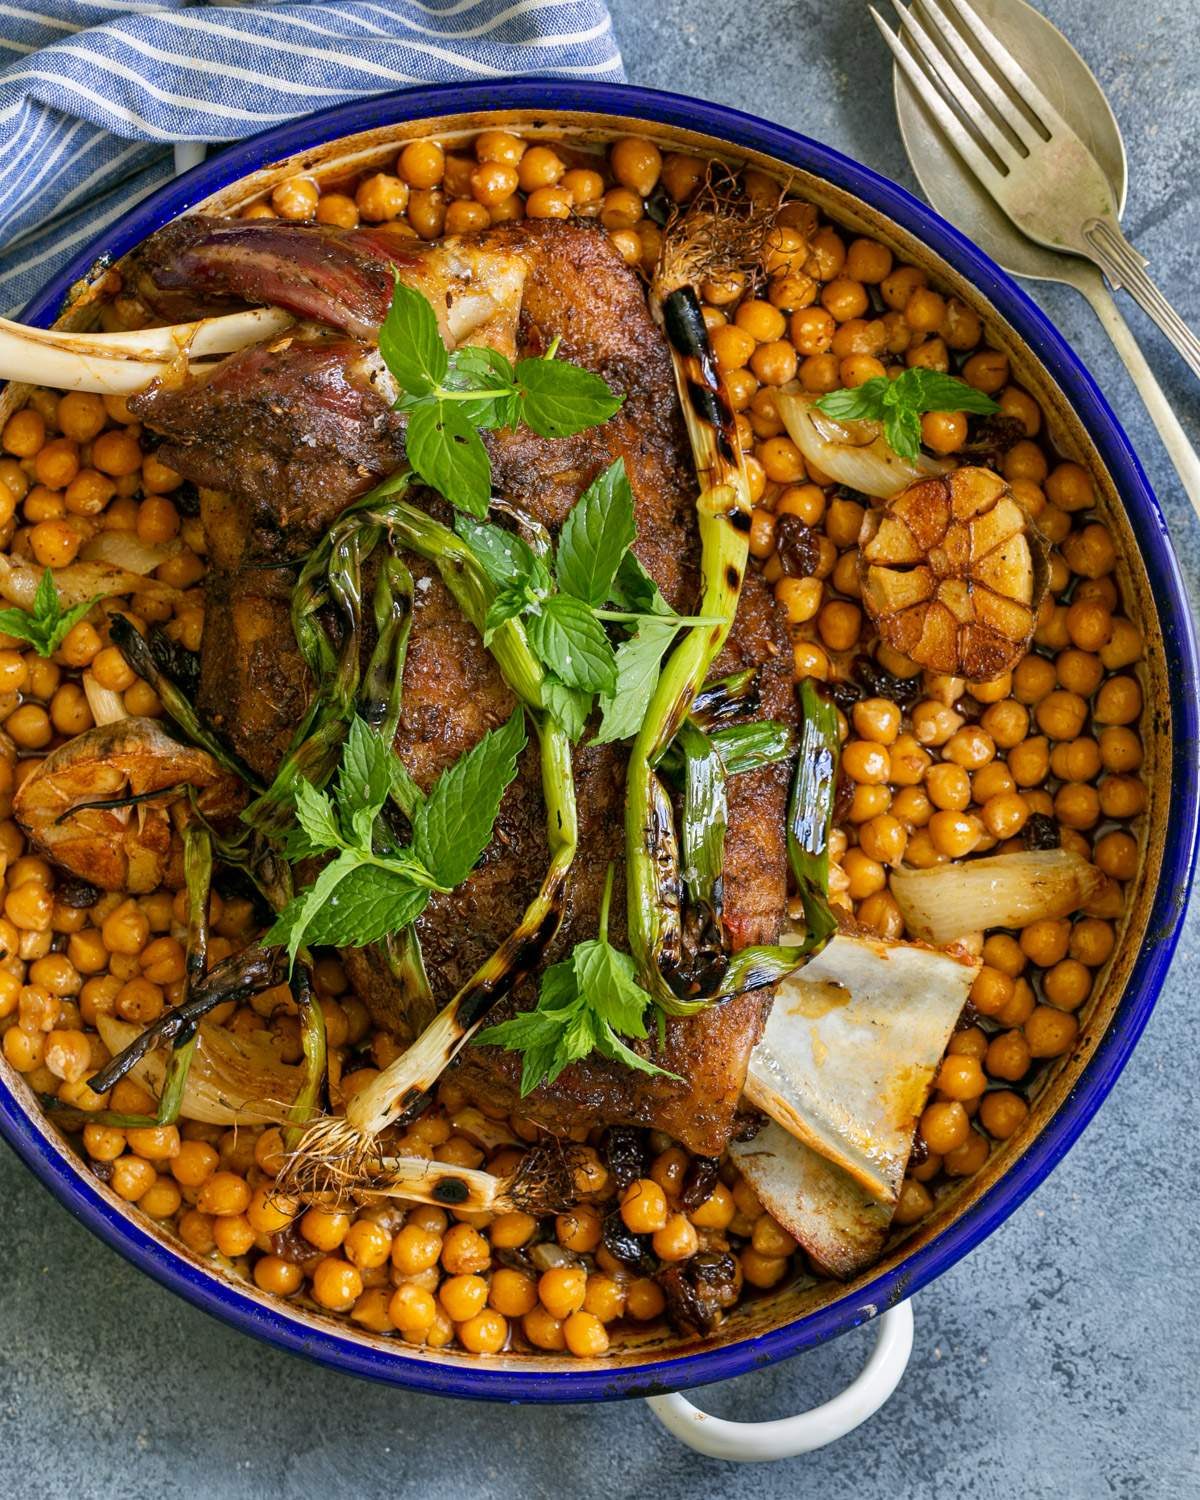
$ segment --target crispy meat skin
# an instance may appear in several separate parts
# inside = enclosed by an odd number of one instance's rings
[[[402,437],[367,386],[347,398],[345,381],[331,371],[331,340],[321,339],[318,352],[290,348],[269,356],[270,388],[225,369],[203,389],[143,399],[140,414],[172,439],[169,461],[200,482],[238,490],[234,502],[206,493],[204,512],[212,563],[200,704],[262,775],[271,774],[304,707],[306,688],[286,609],[293,573],[277,564],[302,554],[337,509],[402,458]],[[497,495],[556,529],[591,478],[619,455],[625,459],[636,501],[639,557],[676,608],[692,607],[698,591],[698,543],[694,520],[695,480],[665,342],[649,317],[640,285],[602,234],[574,225],[546,222],[504,226],[478,238],[527,262],[517,341],[519,354],[540,354],[557,334],[562,357],[599,371],[627,399],[611,422],[566,440],[547,441],[526,430],[488,435]],[[758,992],[668,1024],[662,1063],[686,1082],[644,1076],[598,1057],[583,1060],[521,1103],[521,1111],[559,1132],[580,1124],[627,1123],[660,1127],[702,1154],[717,1154],[728,1137],[751,1050],[761,1031],[770,995]],[[417,594],[396,749],[423,787],[513,709],[512,697],[475,632],[466,625],[435,571],[412,558]],[[494,842],[469,880],[451,895],[435,897],[418,927],[437,1003],[444,1003],[513,927],[536,890],[547,861],[539,766],[532,745],[502,807]],[[731,782],[724,913],[734,947],[776,939],[785,903],[784,768],[772,768]],[[548,959],[562,958],[576,941],[593,936],[606,866],[615,863],[618,891],[623,885],[624,751],[607,745],[575,752],[580,841],[561,930]],[[751,573],[717,675],[748,665],[762,665],[762,713],[793,719],[789,655],[769,590]],[[378,1021],[407,1036],[412,1020],[379,950],[348,950],[343,956],[352,979]],[[517,1104],[520,1058],[496,1048],[468,1048],[456,1074],[473,1097],[508,1107]],[[326,403],[302,458],[295,447],[312,381],[337,396]],[[528,984],[493,1013],[497,1020],[534,1001]],[[248,296],[229,261],[218,291]],[[611,927],[614,941],[624,942],[624,913],[619,903]],[[140,261],[143,278],[153,273],[154,243]],[[309,231],[290,225],[301,258]]]

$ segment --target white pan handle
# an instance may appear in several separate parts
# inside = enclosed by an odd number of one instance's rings
[[[675,1438],[708,1457],[741,1462],[767,1461],[793,1457],[816,1450],[848,1434],[875,1413],[895,1391],[907,1366],[913,1343],[913,1311],[907,1300],[879,1317],[877,1343],[863,1371],[844,1391],[815,1409],[777,1420],[747,1423],[718,1419],[700,1410],[679,1393],[647,1398],[647,1405]]]

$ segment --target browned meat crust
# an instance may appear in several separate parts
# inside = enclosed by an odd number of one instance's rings
[[[489,435],[496,493],[556,529],[591,478],[621,454],[636,497],[639,557],[676,607],[690,608],[697,594],[698,545],[694,517],[695,481],[665,342],[649,317],[641,287],[604,236],[579,226],[545,222],[506,226],[482,237],[508,246],[529,262],[518,334],[519,353],[539,353],[559,335],[561,356],[598,371],[627,398],[620,412],[604,427],[552,442],[525,431]],[[270,775],[302,710],[305,686],[286,610],[291,573],[269,565],[303,550],[313,530],[326,522],[338,488],[304,487],[286,457],[303,405],[288,400],[277,428],[258,384],[247,393],[249,446],[275,463],[270,482],[243,488],[236,401],[223,409],[202,391],[194,442],[180,440],[189,423],[184,392],[170,409],[145,402],[144,418],[173,432],[172,462],[211,483],[215,439],[228,457],[223,481],[248,497],[232,504],[208,496],[205,511],[213,561],[200,704],[257,770]],[[522,1112],[559,1132],[581,1125],[625,1123],[660,1127],[702,1154],[717,1154],[728,1137],[751,1050],[762,1030],[769,994],[738,997],[689,1020],[670,1021],[661,1062],[686,1082],[648,1078],[598,1057],[587,1059],[521,1103]],[[425,787],[485,731],[509,716],[513,701],[493,662],[435,574],[416,564],[418,587],[396,750]],[[547,860],[539,771],[531,749],[503,805],[493,845],[463,887],[431,903],[419,926],[424,959],[439,1004],[449,997],[516,923],[539,882]],[[784,811],[787,775],[779,767],[733,781],[726,848],[725,919],[734,947],[776,939],[785,903]],[[583,748],[575,756],[581,844],[552,961],[595,932],[600,891],[609,861],[623,878],[624,752],[615,747]],[[794,717],[786,641],[768,589],[751,573],[718,675],[750,664],[763,666],[763,713],[786,720]],[[354,949],[343,954],[350,977],[378,1020],[407,1035],[402,997],[381,953]],[[506,1107],[516,1106],[519,1059],[496,1048],[467,1051],[456,1074],[475,1098]],[[389,428],[379,446],[377,474],[394,467],[401,453]],[[289,381],[292,350],[279,352],[272,390]],[[529,983],[496,1016],[534,1002]],[[379,435],[368,391],[359,420]],[[343,504],[357,492],[357,478],[344,480]],[[611,924],[615,940],[625,937],[622,911]]]

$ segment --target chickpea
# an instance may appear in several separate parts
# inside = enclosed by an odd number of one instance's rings
[[[986,1071],[992,1076],[1015,1082],[1023,1078],[1028,1071],[1031,1060],[1031,1053],[1025,1037],[1020,1031],[1014,1030],[996,1035],[989,1044],[985,1060]]]
[[[1026,438],[1013,444],[1004,457],[1003,466],[1004,477],[1011,482],[1020,481],[1028,482],[1040,486],[1048,474],[1048,464],[1042,449],[1035,443]]]
[[[984,1164],[989,1154],[989,1148],[986,1139],[978,1132],[971,1129],[965,1142],[955,1150],[946,1154],[943,1160],[943,1169],[949,1177],[970,1176]]]
[[[1138,866],[1138,845],[1132,836],[1122,831],[1113,831],[1102,836],[1096,843],[1093,855],[1097,867],[1105,874],[1116,880],[1129,880],[1136,874]]]
[[[1009,361],[1002,352],[990,349],[984,349],[967,359],[962,370],[962,378],[970,385],[986,394],[995,395],[1009,382]]]
[[[412,141],[401,150],[397,165],[397,174],[413,189],[427,190],[437,187],[442,181],[445,168],[445,157],[442,147],[434,141]]]
[[[886,746],[867,740],[850,740],[843,749],[841,762],[844,772],[855,782],[868,785],[881,785],[887,782],[890,770],[890,756]]]
[[[1105,725],[1127,725],[1136,721],[1142,712],[1142,695],[1140,685],[1135,677],[1124,675],[1111,677],[1103,684],[1096,695],[1095,716],[1098,723]]]
[[[896,866],[903,858],[908,836],[905,826],[897,817],[889,814],[882,814],[860,825],[859,831],[859,847],[869,860],[878,864]],[[855,880],[851,877],[851,894],[854,899],[862,899],[854,896]],[[865,891],[864,896],[873,894],[873,891]]]
[[[943,1156],[966,1141],[971,1121],[959,1100],[933,1101],[922,1113],[918,1128],[921,1136],[931,1151]]]
[[[442,1236],[438,1233],[413,1222],[410,1217],[393,1240],[391,1255],[392,1265],[403,1275],[417,1275],[437,1265],[442,1253]]]
[[[895,311],[903,312],[914,289],[927,285],[927,274],[914,266],[902,265],[888,273],[881,282],[881,294],[886,304]]]
[[[5,721],[4,728],[18,747],[24,750],[42,750],[49,744],[53,734],[51,722],[45,710],[35,703],[25,703],[16,708]]]
[[[948,1100],[963,1102],[979,1097],[986,1089],[986,1079],[978,1057],[964,1055],[945,1056],[939,1067],[935,1082],[936,1089]]]
[[[1143,749],[1139,737],[1132,730],[1122,726],[1111,726],[1103,728],[1098,737],[1098,746],[1101,762],[1105,770],[1123,773],[1139,769],[1143,761]]]
[[[839,388],[842,381],[839,361],[831,354],[807,356],[800,364],[798,374],[801,385],[807,391],[815,393],[825,393]]]
[[[1060,1057],[1074,1046],[1079,1030],[1079,1023],[1074,1015],[1050,1006],[1038,1006],[1025,1023],[1024,1029],[1031,1056],[1037,1058]]]
[[[427,241],[438,238],[444,230],[446,211],[446,199],[444,194],[437,186],[426,189],[413,188],[410,193],[407,216],[410,224],[420,238]]]
[[[667,1219],[666,1223],[652,1234],[652,1249],[660,1259],[669,1262],[680,1261],[690,1258],[699,1249],[699,1239],[696,1229],[684,1213],[672,1213]]]
[[[1065,783],[1055,795],[1054,804],[1055,815],[1062,826],[1069,829],[1085,829],[1093,827],[1100,818],[1100,798],[1095,788],[1083,783]]]
[[[1144,649],[1141,633],[1133,623],[1122,617],[1112,620],[1112,634],[1107,645],[1100,648],[1101,659],[1107,671],[1118,671],[1140,659]]]
[[[1048,694],[1036,706],[1035,715],[1039,728],[1050,738],[1056,740],[1072,740],[1079,736],[1087,720],[1088,708],[1086,700],[1076,693],[1059,689]]]
[[[119,1197],[130,1202],[138,1202],[158,1180],[158,1174],[151,1163],[138,1156],[125,1155],[113,1162],[110,1183],[113,1190]]]
[[[931,337],[918,344],[910,345],[904,356],[904,362],[907,367],[925,368],[944,373],[949,370],[949,355],[944,341],[939,337]]]
[[[893,259],[891,251],[878,241],[866,238],[854,239],[847,248],[845,269],[848,276],[861,283],[880,284],[892,269]]]
[[[823,308],[807,306],[792,314],[789,326],[791,340],[799,354],[806,356],[823,354],[830,349],[836,328],[835,321],[828,311]]]
[[[481,1272],[491,1264],[491,1250],[487,1240],[473,1227],[465,1223],[457,1223],[447,1230],[442,1243],[441,1261],[444,1268],[452,1274]]]
[[[582,1308],[585,1299],[587,1274],[583,1266],[561,1266],[554,1267],[543,1273],[538,1282],[538,1297],[543,1307],[555,1318],[565,1319]]]
[[[271,206],[282,219],[293,221],[311,220],[316,209],[320,195],[317,185],[312,179],[298,176],[286,180],[277,185],[271,194]]]
[[[989,1134],[999,1140],[1007,1140],[1018,1130],[1028,1116],[1028,1106],[1018,1093],[1008,1090],[991,1090],[984,1095],[980,1102],[979,1119]]]
[[[829,281],[823,287],[820,294],[820,303],[836,322],[843,323],[852,319],[861,319],[870,307],[869,298],[862,283],[848,277],[842,276]]]
[[[630,1183],[621,1195],[620,1210],[621,1217],[627,1228],[636,1233],[653,1233],[665,1226],[668,1218],[668,1208],[665,1194],[659,1184],[650,1178],[642,1178]]]
[[[855,645],[861,632],[862,612],[858,606],[844,600],[832,599],[823,606],[817,618],[818,630],[827,649],[837,651],[847,651]]]
[[[1112,926],[1109,922],[1093,917],[1084,917],[1077,921],[1071,929],[1069,948],[1072,959],[1092,968],[1102,965],[1110,956],[1114,948],[1115,938]],[[1055,998],[1054,1003],[1061,1005],[1061,1001]],[[1090,990],[1090,977],[1087,985]]]
[[[923,1184],[907,1176],[902,1183],[893,1218],[897,1224],[906,1225],[917,1222],[933,1208],[933,1198]]]
[[[44,419],[34,410],[29,407],[24,407],[11,415],[5,424],[0,439],[4,451],[18,458],[33,458],[45,442],[46,433]]]
[[[1144,811],[1147,799],[1146,787],[1137,777],[1111,775],[1104,777],[1099,786],[1099,806],[1105,817],[1115,819],[1126,819],[1134,817]]]
[[[978,819],[961,811],[940,810],[931,817],[928,827],[929,836],[936,851],[948,858],[961,858],[975,849],[983,835],[983,829]]]
[[[717,1181],[709,1198],[692,1211],[690,1216],[694,1225],[698,1228],[723,1230],[728,1227],[736,1211],[736,1206],[728,1187],[724,1183]]]
[[[926,412],[921,419],[921,442],[932,451],[939,454],[949,454],[957,452],[963,447],[967,437],[967,421],[963,412]]]
[[[847,892],[852,900],[859,901],[882,890],[886,883],[886,872],[883,865],[870,857],[860,848],[848,849],[843,859],[842,867],[848,881]]]
[[[1095,492],[1090,474],[1081,466],[1072,462],[1062,462],[1047,477],[1045,488],[1048,499],[1061,510],[1069,512],[1093,508],[1095,502]]]
[[[1002,840],[1014,837],[1021,832],[1029,818],[1029,807],[1024,798],[1015,793],[1000,793],[987,799],[980,811],[980,818],[987,832],[994,838]]]
[[[574,168],[566,171],[557,185],[570,196],[571,201],[578,210],[585,210],[598,204],[603,197],[604,187],[603,178],[598,172],[584,168]]]
[[[252,1195],[250,1188],[244,1177],[232,1171],[219,1170],[204,1179],[197,1196],[197,1206],[202,1212],[215,1217],[244,1214],[250,1203]],[[323,1246],[317,1248],[333,1248]]]
[[[677,153],[669,153],[663,160],[661,174],[662,183],[670,197],[677,203],[684,202],[693,195],[703,180],[706,168],[704,162],[698,157]]]
[[[765,385],[773,387],[782,386],[793,380],[797,370],[797,354],[792,344],[786,340],[780,339],[772,342],[760,343],[749,357],[749,369]],[[805,471],[797,450],[796,459],[789,471],[778,476],[780,482],[789,483],[804,477]]]

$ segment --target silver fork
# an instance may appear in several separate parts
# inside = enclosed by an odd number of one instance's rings
[[[873,5],[870,11],[895,58],[968,167],[1019,229],[1032,239],[1052,249],[1086,257],[1098,265],[1114,288],[1124,287],[1155,322],[1199,378],[1200,342],[1145,271],[1146,260],[1122,234],[1107,175],[1075,132],[965,0],[914,0],[909,8],[893,0],[908,46],[889,28]]]

